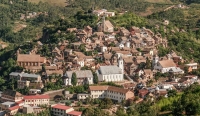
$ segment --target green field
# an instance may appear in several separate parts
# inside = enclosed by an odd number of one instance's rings
[[[27,0],[30,2],[35,3],[39,3],[40,1],[45,2],[47,2],[53,5],[62,6],[66,6],[66,2],[65,4],[66,0]]]

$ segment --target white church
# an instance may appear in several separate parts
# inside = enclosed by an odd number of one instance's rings
[[[114,65],[106,66],[100,66],[100,67],[96,72],[98,76],[98,80],[100,81],[111,82],[123,81],[124,80],[124,76],[123,72],[124,74],[124,70],[123,59],[120,57],[119,56],[118,62],[118,66]]]

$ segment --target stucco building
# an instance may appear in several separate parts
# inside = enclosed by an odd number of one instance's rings
[[[97,98],[109,98],[117,101],[120,102],[123,100],[126,100],[131,98],[134,97],[134,92],[130,91],[129,89],[125,89],[117,87],[111,86],[90,86],[89,89],[90,93],[90,97],[94,99]]]
[[[82,112],[74,111],[73,107],[67,106],[60,104],[55,104],[57,105],[52,105],[51,108],[51,113],[55,116],[81,116],[82,114]]]
[[[93,75],[91,71],[92,70],[80,70],[78,71],[66,71],[65,75],[64,76],[64,81],[65,85],[72,85],[71,82],[72,74],[75,73],[77,78],[77,85],[92,84],[93,84]]]
[[[37,106],[40,105],[49,105],[50,98],[49,95],[32,95],[30,96],[24,96],[24,104],[27,105]]]
[[[23,95],[20,93],[16,91],[10,90],[7,90],[3,91],[1,98],[1,102],[6,102],[7,101],[14,102],[18,102],[22,100],[23,99]]]
[[[26,69],[31,71],[32,72],[37,72],[41,70],[42,68],[42,64],[46,63],[46,58],[44,57],[39,56],[41,55],[31,54],[20,54],[18,51],[17,56],[17,65],[22,67]]]

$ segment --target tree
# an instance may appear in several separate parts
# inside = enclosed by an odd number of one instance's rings
[[[76,86],[77,82],[77,77],[75,72],[73,72],[72,75],[71,82],[73,86]]]
[[[113,104],[112,100],[108,98],[104,98],[100,103],[99,106],[103,109],[107,109],[111,108],[112,104]]]
[[[93,73],[93,80],[94,84],[98,84],[98,77],[96,73]]]
[[[71,105],[71,101],[69,100],[68,99],[65,103],[66,106],[70,106]]]
[[[117,110],[116,115],[119,116],[127,116],[129,115],[125,113],[123,108],[121,107]]]
[[[173,97],[177,95],[177,91],[175,90],[168,90],[168,97]]]

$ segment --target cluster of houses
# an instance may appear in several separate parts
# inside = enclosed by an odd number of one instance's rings
[[[184,63],[184,59],[173,51],[163,57],[158,57],[158,47],[161,46],[166,48],[168,43],[166,38],[162,38],[161,34],[157,33],[156,34],[149,29],[132,26],[129,30],[121,26],[116,32],[112,23],[104,18],[98,23],[97,32],[91,27],[86,25],[84,29],[69,28],[65,30],[76,35],[76,42],[69,44],[69,40],[61,41],[52,51],[52,58],[47,58],[36,53],[44,45],[39,41],[37,42],[37,46],[27,54],[22,54],[21,49],[17,50],[17,65],[23,68],[30,73],[20,72],[11,72],[9,76],[17,81],[17,85],[20,90],[26,87],[30,89],[29,96],[24,96],[20,93],[8,90],[2,93],[1,99],[5,102],[1,103],[2,109],[8,112],[12,115],[21,109],[25,113],[37,113],[44,110],[40,105],[47,105],[51,107],[54,115],[59,116],[80,116],[82,112],[74,111],[73,107],[58,104],[54,105],[49,105],[49,96],[45,95],[36,95],[40,94],[46,80],[50,76],[55,74],[61,76],[65,87],[72,86],[72,74],[75,73],[77,78],[77,86],[82,85],[89,84],[89,88],[88,93],[78,93],[76,99],[83,100],[89,97],[94,99],[99,98],[109,98],[121,102],[124,100],[132,99],[136,96],[143,98],[148,95],[157,97],[158,96],[167,96],[167,91],[173,89],[179,89],[187,87],[195,82],[198,82],[198,77],[194,75],[184,75],[183,66],[178,65]],[[94,87],[94,72],[97,75],[99,83],[112,82],[122,86],[120,87],[116,87],[105,85],[103,86],[99,85]],[[167,78],[158,81],[152,85],[148,86],[149,81],[155,81],[155,76],[157,73],[164,74],[169,74]],[[184,65],[184,67],[188,67],[188,72],[190,72],[197,69],[198,64],[193,62]],[[109,16],[113,16],[113,14],[104,9],[93,12],[99,16],[106,13]],[[92,52],[89,55],[81,51],[82,47],[87,52]],[[62,34],[66,32],[58,32]]]
[[[1,109],[0,115],[3,116],[12,116],[18,113],[19,112],[26,114],[28,114],[32,113],[36,115],[36,114],[41,112],[47,110],[44,106],[49,106],[51,109],[51,113],[57,116],[81,116],[82,112],[75,111],[72,106],[66,106],[62,104],[50,104],[50,99],[49,95],[23,95],[20,93],[16,91],[10,90],[5,90],[5,91],[1,93],[0,98],[1,103],[0,104],[0,111]]]

